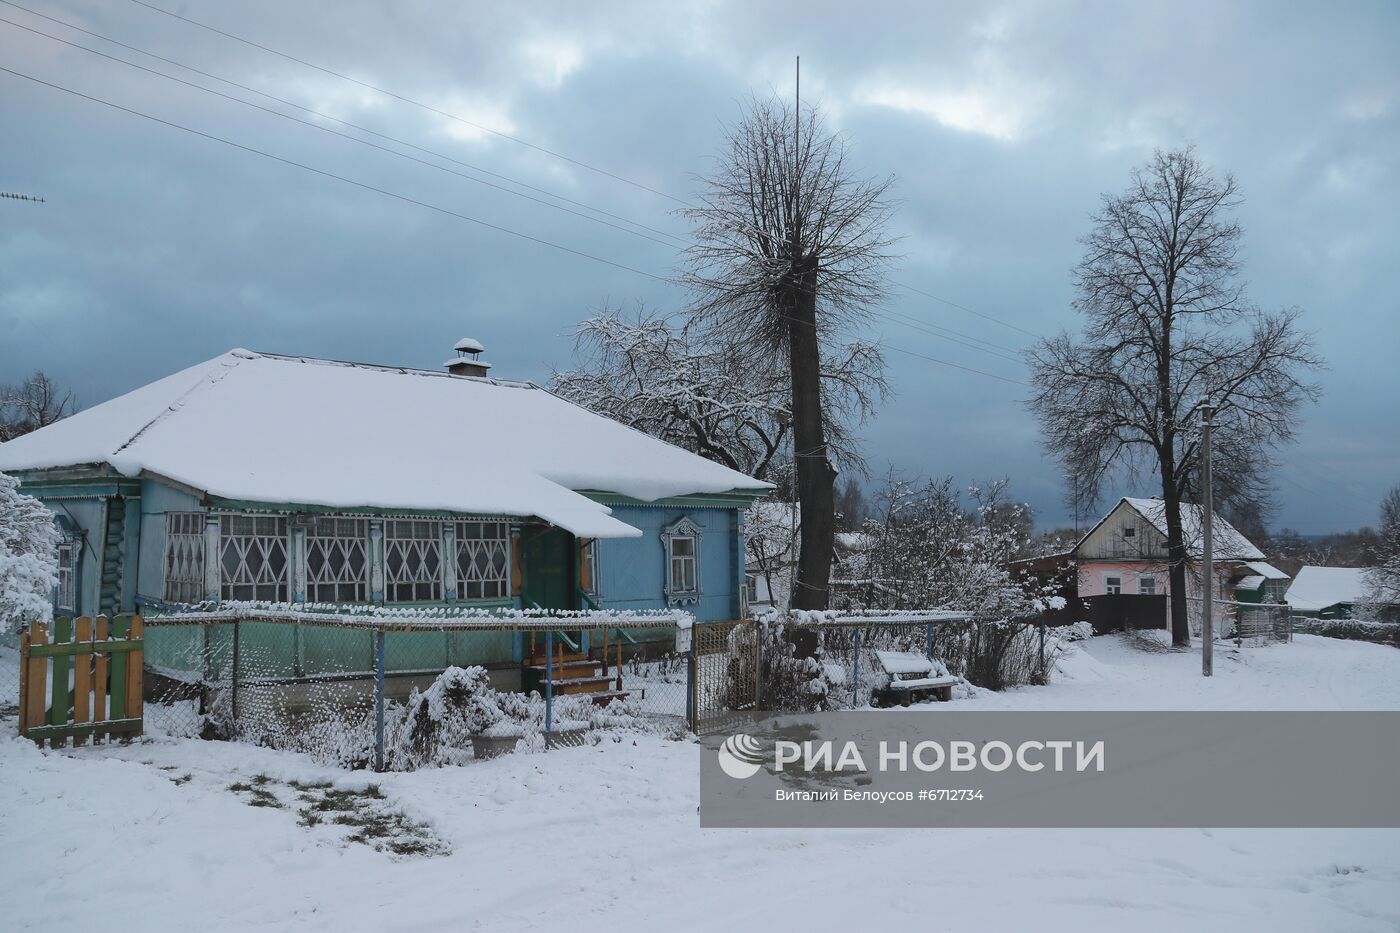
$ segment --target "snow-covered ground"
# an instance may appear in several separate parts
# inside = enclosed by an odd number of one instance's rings
[[[0,854],[0,929],[106,927],[148,931],[258,929],[353,931],[732,929],[867,930],[1150,930],[1393,931],[1400,927],[1400,831],[1184,830],[701,831],[697,819],[697,746],[651,736],[624,736],[596,746],[523,754],[418,773],[378,775],[327,770],[297,755],[232,744],[173,739],[43,753],[21,739],[0,739]],[[956,704],[979,708],[1400,709],[1400,651],[1382,646],[1301,636],[1292,645],[1218,652],[1214,680],[1201,680],[1198,655],[1144,651],[1107,636],[1073,648],[1050,687],[975,695]]]

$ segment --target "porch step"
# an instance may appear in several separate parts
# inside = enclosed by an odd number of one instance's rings
[[[555,695],[596,693],[605,691],[614,678],[606,675],[576,677],[568,679],[554,679],[553,684],[553,691]]]
[[[556,651],[553,656],[555,665],[581,662],[591,660],[587,654],[576,652],[567,652],[561,653]],[[528,667],[538,666],[543,667],[550,657],[543,650],[525,655],[524,664]]]
[[[552,666],[554,676],[556,680],[573,678],[588,675],[593,675],[599,667],[599,663],[589,660],[572,660],[561,662],[556,659]],[[543,676],[549,673],[550,666],[543,660],[532,662],[527,662],[524,669]]]

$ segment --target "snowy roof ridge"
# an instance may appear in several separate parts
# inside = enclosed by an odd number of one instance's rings
[[[241,351],[245,352],[255,352],[258,357],[273,360],[353,368],[418,376],[453,379],[473,379],[504,387],[547,390],[530,380],[513,380],[487,376],[458,376],[441,370],[354,361],[290,354],[283,354],[259,351]]]
[[[198,380],[147,422],[138,429],[124,442],[111,452],[114,458],[140,439],[148,431],[173,414],[181,410],[191,395],[217,383],[227,376],[232,369],[237,366],[237,362],[223,362],[227,359],[236,360],[251,358],[251,351],[235,348],[217,359],[226,367],[222,372],[210,373]]]

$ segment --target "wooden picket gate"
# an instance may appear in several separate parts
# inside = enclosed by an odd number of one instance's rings
[[[142,683],[143,660],[143,619],[138,615],[109,618],[105,616],[54,619],[52,641],[46,623],[36,623],[20,636],[20,733],[42,744],[48,739],[56,748],[72,737],[75,745],[84,744],[89,736],[93,738],[140,735],[143,728]]]

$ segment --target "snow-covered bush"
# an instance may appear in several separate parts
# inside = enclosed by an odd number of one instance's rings
[[[17,479],[0,472],[0,634],[9,633],[30,622],[50,620],[52,613],[52,591],[57,582],[57,550],[60,536],[51,512],[35,498],[19,493]]]
[[[1360,619],[1318,619],[1294,616],[1293,629],[1295,633],[1309,634],[1341,639],[1364,641],[1390,645],[1400,648],[1400,623],[1390,622],[1377,622]]]

